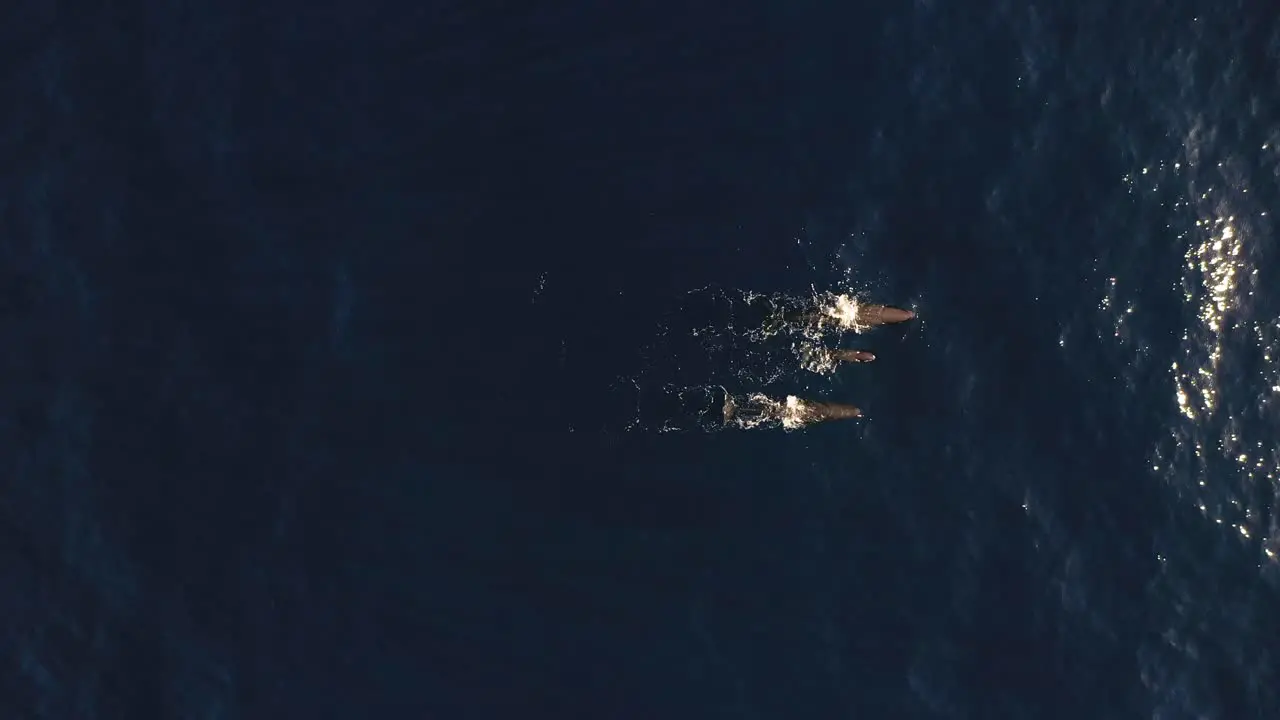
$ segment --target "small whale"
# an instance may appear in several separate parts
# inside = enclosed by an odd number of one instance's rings
[[[830,351],[831,357],[838,362],[854,362],[861,363],[872,362],[877,358],[873,353],[866,351],[851,349],[836,349]]]

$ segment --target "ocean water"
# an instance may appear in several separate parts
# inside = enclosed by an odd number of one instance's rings
[[[500,3],[221,3],[15,4],[0,24],[0,523],[0,716],[19,718],[657,718],[1280,718],[1280,509],[1280,277],[1273,222],[1280,174],[1280,23],[1261,5],[1244,3],[946,2],[844,6],[810,2],[696,8],[671,4],[520,6]],[[801,297],[828,290],[913,308],[915,322],[843,338],[879,360],[818,377],[742,340],[743,317],[714,298]],[[728,383],[859,405],[867,417],[789,431],[717,429],[693,417],[705,399],[681,392]]]

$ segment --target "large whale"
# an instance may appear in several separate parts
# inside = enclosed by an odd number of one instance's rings
[[[782,399],[771,398],[759,393],[754,393],[738,398],[726,393],[723,408],[724,424],[749,428],[775,423],[789,429],[797,428],[817,422],[841,419],[854,419],[862,416],[861,410],[854,405],[807,400],[790,395]]]
[[[840,331],[855,330],[905,322],[913,319],[916,315],[913,311],[886,305],[866,303],[843,303],[831,307],[803,310],[791,315],[787,318],[820,333],[832,330]]]

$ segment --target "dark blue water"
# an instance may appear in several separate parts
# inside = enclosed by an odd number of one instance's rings
[[[699,8],[670,5],[151,3],[14,5],[0,24],[0,576],[0,715],[18,718],[503,718],[1279,718],[1280,330],[1274,217],[1280,170],[1280,26],[1260,4],[1184,1],[1123,7],[1102,3],[763,4]],[[661,432],[637,421],[636,396],[667,398],[665,383],[714,382],[722,361],[699,355],[690,330],[722,319],[688,293],[706,287],[796,296],[837,287],[918,310],[916,322],[852,339],[878,362],[792,383],[813,397],[863,406],[866,419],[787,432]]]

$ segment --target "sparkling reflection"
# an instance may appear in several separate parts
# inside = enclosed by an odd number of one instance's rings
[[[1175,414],[1166,440],[1155,449],[1151,468],[1206,519],[1257,551],[1259,565],[1271,579],[1280,579],[1280,518],[1266,499],[1280,489],[1280,439],[1266,433],[1280,424],[1280,321],[1261,316],[1253,301],[1266,239],[1271,236],[1267,212],[1250,193],[1238,163],[1226,158],[1214,164],[1167,162],[1142,167],[1124,179],[1131,193],[1149,206],[1153,197],[1169,199],[1156,210],[1168,217],[1167,232],[1184,254],[1180,293],[1187,318],[1176,355],[1168,366]],[[1108,278],[1098,307],[1114,328],[1114,336],[1124,342],[1133,306],[1123,302],[1124,278]]]

